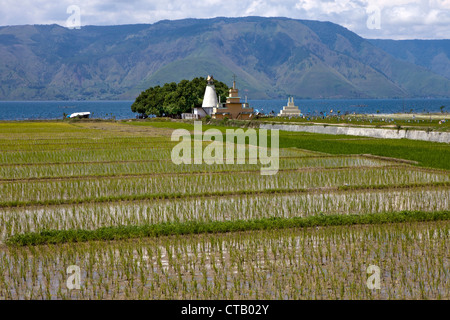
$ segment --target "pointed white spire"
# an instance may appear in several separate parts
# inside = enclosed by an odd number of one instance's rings
[[[216,107],[218,103],[217,98],[217,96],[214,84],[214,79],[212,75],[207,77],[207,84],[202,104],[202,108],[212,108]]]

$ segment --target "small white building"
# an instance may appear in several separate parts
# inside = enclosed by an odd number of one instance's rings
[[[278,115],[278,116],[283,117],[296,116],[300,116],[301,112],[298,108],[294,103],[294,99],[293,97],[289,97],[287,106],[284,106],[283,108]]]

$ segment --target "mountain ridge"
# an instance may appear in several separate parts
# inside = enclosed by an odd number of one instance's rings
[[[423,40],[419,39],[413,40],[401,40],[379,39],[368,39],[368,41],[398,59],[412,63],[423,67],[447,78],[450,79],[450,40],[441,39],[437,40]]]
[[[450,97],[450,79],[427,68],[426,64],[417,65],[386,52],[370,40],[365,39],[343,27],[333,23],[285,18],[266,18],[260,17],[228,18],[220,17],[208,19],[163,20],[153,24],[135,24],[115,26],[85,26],[80,29],[67,29],[58,25],[0,26],[0,100],[70,100],[133,99],[142,91],[151,86],[214,74],[215,78],[228,83],[235,73],[241,94],[253,99],[279,98],[291,95],[301,98],[381,98]]]

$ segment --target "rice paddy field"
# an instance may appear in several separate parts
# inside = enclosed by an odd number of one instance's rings
[[[313,145],[314,135],[298,133],[280,137],[280,154],[278,174],[265,176],[260,174],[261,164],[173,164],[170,153],[177,142],[170,141],[176,124],[78,121],[72,122],[0,122],[0,299],[270,299],[450,299],[449,251],[450,217],[450,171],[444,168],[450,145],[429,143],[430,153],[443,151],[436,167],[401,159],[358,154],[316,151],[295,142],[308,140]],[[79,267],[80,288],[68,286],[68,266]],[[379,287],[368,286],[369,266],[379,267]],[[348,135],[344,143],[352,144]]]

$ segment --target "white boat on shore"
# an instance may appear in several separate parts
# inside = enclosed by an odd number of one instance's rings
[[[91,113],[89,112],[80,112],[76,113],[73,113],[67,116],[67,118],[89,118],[89,117]]]

